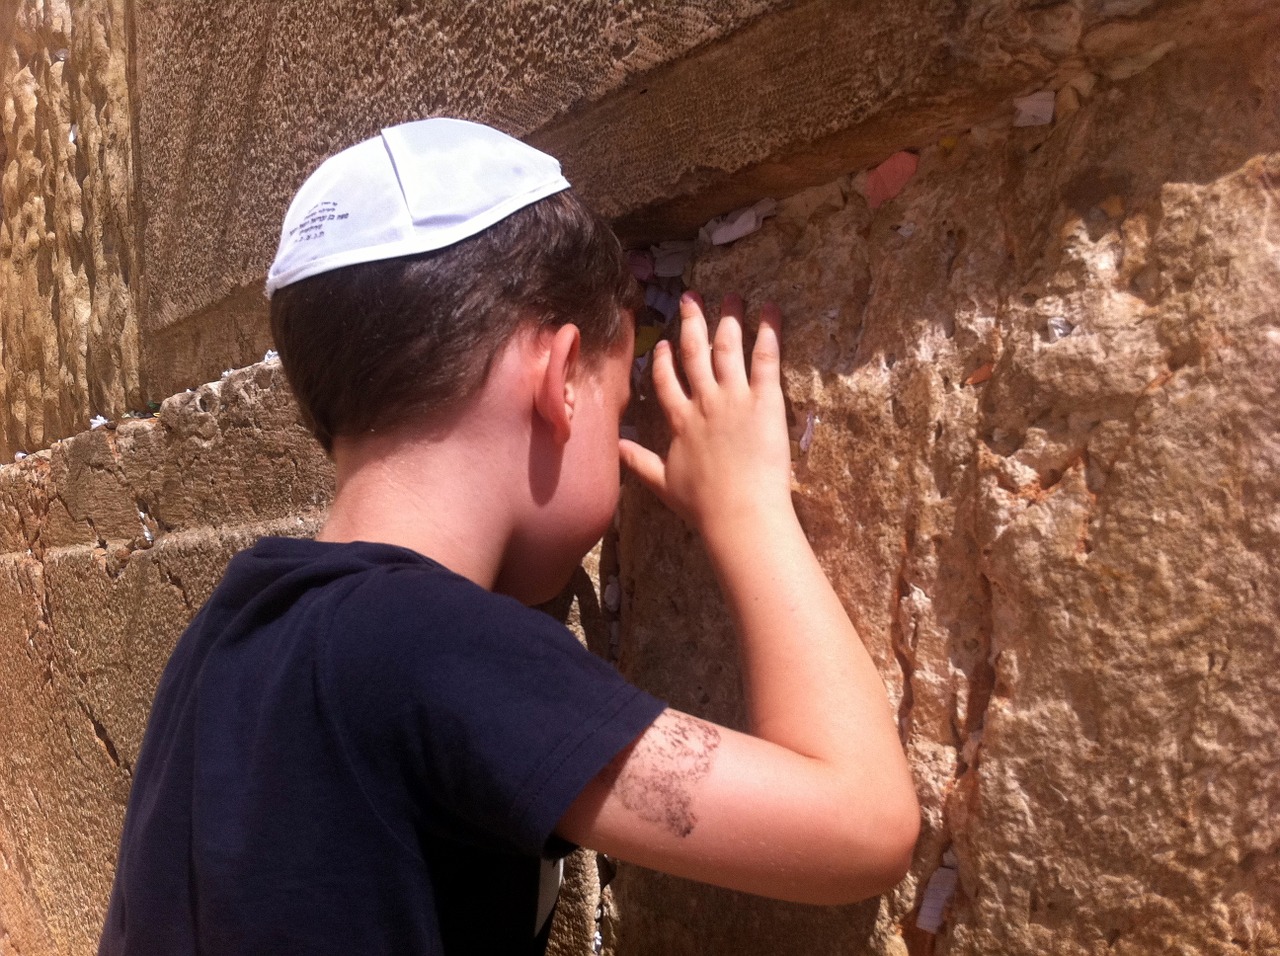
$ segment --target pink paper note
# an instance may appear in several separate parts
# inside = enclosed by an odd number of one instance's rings
[[[869,173],[866,182],[866,198],[869,208],[874,209],[897,196],[916,172],[918,165],[918,157],[913,153],[902,151],[892,155]]]

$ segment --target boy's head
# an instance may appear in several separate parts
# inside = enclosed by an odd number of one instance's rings
[[[627,333],[627,311],[636,309],[638,291],[618,242],[607,224],[572,194],[556,160],[492,129],[458,120],[435,119],[397,126],[328,160],[304,183],[287,213],[278,253],[268,277],[272,331],[288,380],[317,439],[331,452],[334,439],[435,422],[464,406],[482,387],[495,357],[519,330],[573,323],[580,329],[583,358],[589,362],[619,347]]]

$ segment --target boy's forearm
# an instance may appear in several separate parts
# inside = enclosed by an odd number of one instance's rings
[[[899,784],[907,769],[883,681],[817,560],[791,508],[772,507],[704,530],[704,540],[741,639],[744,679],[754,734],[797,752],[848,769],[874,765],[889,780]]]
[[[749,372],[743,366],[740,298],[727,296],[711,347],[700,299],[686,295],[681,304],[680,360],[688,386],[677,377],[672,350],[660,342],[653,359],[654,388],[673,435],[665,459],[631,441],[619,448],[629,468],[685,521],[701,533],[741,640],[744,677],[752,724],[747,735],[668,710],[624,756],[620,774],[591,787],[564,823],[569,838],[582,837],[637,862],[730,887],[803,902],[847,902],[876,894],[897,882],[908,867],[920,823],[913,785],[881,678],[804,536],[791,503],[789,446],[780,370],[780,316],[774,306],[763,306]],[[676,788],[700,820],[695,830],[675,836],[655,834],[627,802],[628,793],[665,794],[672,779],[685,780],[685,789]],[[704,776],[690,786],[687,760],[672,759],[670,742],[707,742],[695,755]]]

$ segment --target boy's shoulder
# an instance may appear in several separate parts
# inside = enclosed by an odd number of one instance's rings
[[[327,623],[383,629],[388,638],[401,631],[419,631],[439,621],[449,620],[453,628],[472,626],[482,628],[502,625],[536,629],[564,630],[554,619],[509,597],[489,591],[425,555],[405,547],[377,541],[334,542],[266,536],[234,558],[220,587],[231,606],[260,603],[262,613],[303,614],[321,612]]]
[[[568,666],[596,671],[609,666],[589,653],[560,620],[509,597],[489,591],[419,552],[396,545],[372,541],[337,542],[268,537],[235,557],[209,609],[222,618],[210,622],[224,645],[242,638],[261,644],[256,656],[280,653],[314,655],[324,671],[343,686],[360,677],[380,683],[434,682],[431,675],[455,673],[459,664],[482,662],[492,671],[500,670],[502,660],[519,662],[532,656],[563,658]]]

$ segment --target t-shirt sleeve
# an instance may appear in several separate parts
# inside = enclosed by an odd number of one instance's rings
[[[439,569],[413,569],[379,571],[350,593],[333,615],[321,648],[322,705],[332,711],[336,738],[372,807],[405,842],[433,838],[530,854],[559,854],[569,849],[552,831],[583,787],[658,716],[665,703],[626,682],[614,668],[585,650],[563,624]]]

